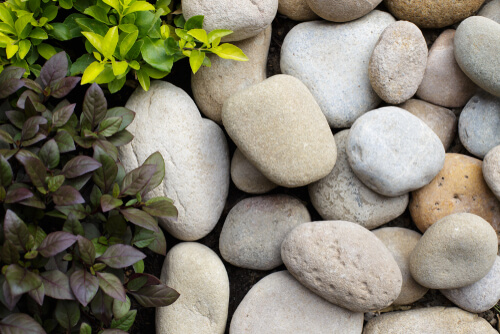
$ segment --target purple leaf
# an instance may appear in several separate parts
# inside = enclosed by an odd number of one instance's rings
[[[126,174],[123,180],[121,188],[121,194],[134,196],[144,190],[154,175],[156,170],[156,166],[151,164],[145,164],[133,170]]]
[[[45,179],[47,175],[46,168],[42,162],[42,161],[37,158],[32,157],[28,156],[22,155],[18,153],[16,157],[23,165],[32,182],[34,186],[40,189],[45,189]]]
[[[14,143],[14,141],[12,137],[9,133],[5,131],[0,129],[0,141],[2,141],[6,143],[10,144]]]
[[[122,121],[120,127],[118,131],[122,131],[123,130],[134,120],[135,116],[135,112],[127,108],[123,107],[117,107],[107,110],[106,114],[106,118],[113,117],[121,117]]]
[[[25,223],[12,211],[8,209],[5,216],[3,226],[5,239],[10,241],[14,245],[18,251],[26,251],[26,245],[29,239],[29,232],[27,227]]]
[[[27,140],[34,137],[38,132],[39,130],[39,126],[43,124],[47,124],[47,120],[44,117],[40,116],[35,116],[28,118],[25,122],[23,126],[21,138],[21,140]]]
[[[36,82],[30,79],[23,78],[22,80],[24,84],[24,86],[30,89],[38,94],[41,94],[43,90],[43,88]]]
[[[159,230],[157,221],[153,217],[147,213],[139,209],[133,208],[128,208],[120,210],[120,211],[125,218],[132,223],[136,225],[144,228],[148,230],[156,232]]]
[[[101,197],[100,201],[101,207],[103,212],[107,212],[119,207],[123,204],[123,201],[112,196],[110,195],[106,194]]]
[[[89,265],[93,265],[95,260],[96,252],[95,248],[92,242],[88,239],[82,236],[78,235],[77,238],[79,251],[80,253],[80,257],[83,261],[85,263]]]
[[[146,193],[154,189],[161,184],[164,178],[165,172],[165,165],[164,160],[162,156],[159,152],[155,152],[148,157],[144,162],[143,165],[151,164],[156,166],[155,171],[148,185],[144,192]]]
[[[35,136],[28,140],[24,140],[20,143],[25,147],[27,147],[32,145],[46,138],[47,137],[45,133],[40,132],[35,135]]]
[[[107,107],[107,101],[102,90],[97,83],[93,83],[89,88],[86,93],[84,98],[83,107],[83,113],[91,125],[91,129],[93,129],[103,120],[106,115]]]
[[[149,249],[158,254],[163,255],[165,256],[166,254],[167,245],[165,237],[161,229],[160,228],[158,232],[154,234],[155,238],[147,247]]]
[[[15,189],[12,189],[14,190],[9,189],[6,194],[5,203],[14,203],[23,201],[34,196],[32,192],[29,189],[25,188],[19,188]]]
[[[47,271],[40,274],[45,288],[45,294],[50,297],[57,299],[64,300],[74,300],[74,297],[71,291],[69,280],[67,275],[58,270],[50,270],[52,271]]]
[[[42,146],[38,154],[38,155],[47,168],[52,169],[57,167],[59,163],[60,159],[60,154],[58,146],[55,140],[54,139],[50,139]]]
[[[70,280],[70,285],[73,292],[77,300],[85,307],[93,299],[96,294],[99,287],[98,278],[92,275],[84,269],[81,269],[76,271],[71,275]]]
[[[42,284],[37,288],[28,292],[28,294],[38,305],[42,306],[44,301],[45,293],[44,285]]]
[[[45,330],[41,327],[39,323],[29,316],[23,313],[15,313],[7,316],[1,320],[0,325],[0,331],[4,334],[46,334]]]
[[[94,159],[90,157],[86,156],[77,156],[66,163],[62,170],[62,174],[67,178],[74,178],[93,171],[101,167],[101,163]]]
[[[5,277],[12,295],[15,296],[21,295],[27,292],[37,288],[42,285],[42,281],[39,275],[27,270],[26,268],[23,268],[16,264],[11,264],[6,268],[5,273]]]
[[[5,112],[6,115],[10,122],[19,129],[22,129],[25,121],[26,121],[26,118],[25,113],[17,110],[10,110]]]
[[[144,273],[135,273],[130,276],[128,281],[127,284],[127,289],[133,291],[139,290],[140,288],[153,285],[158,285],[163,283],[156,277],[152,275]]]
[[[71,92],[80,81],[81,77],[66,77],[56,81],[52,81],[50,85],[51,92],[50,96],[57,98],[62,98],[66,96],[69,92]]]
[[[16,104],[18,108],[23,109],[25,109],[26,99],[29,97],[33,103],[35,100],[36,102],[40,102],[40,99],[38,94],[30,90],[25,90],[20,96]]]
[[[5,305],[11,312],[16,306],[20,299],[21,299],[22,295],[19,295],[15,296],[11,294],[10,288],[6,280],[3,281],[2,289]]]
[[[103,293],[102,289],[100,289],[90,304],[91,310],[94,316],[98,319],[103,322],[105,326],[109,326],[113,313],[112,309],[113,307],[113,298]]]
[[[115,161],[105,152],[98,146],[94,146],[94,159],[100,163],[101,163],[101,167],[96,170],[93,174],[93,180],[99,188],[100,187],[105,194],[110,190],[118,173],[118,167]]]
[[[15,78],[10,78],[0,84],[0,99],[3,99],[16,92],[22,87],[24,86],[24,82],[22,80]]]
[[[114,146],[119,147],[125,145],[129,143],[133,140],[134,136],[128,131],[127,130],[123,130],[119,132],[114,134],[113,136],[107,137],[108,142],[112,143]]]
[[[126,298],[126,294],[123,285],[119,279],[115,275],[108,273],[101,273],[97,272],[96,274],[99,280],[99,285],[102,290],[108,295],[113,298],[125,302]]]
[[[6,158],[2,155],[0,155],[0,186],[7,187],[11,185],[12,181],[13,173],[10,165]]]
[[[8,240],[6,240],[3,245],[1,251],[1,256],[3,263],[8,264],[18,263],[20,256],[19,252],[15,246]]]
[[[131,246],[121,244],[117,244],[109,247],[98,259],[99,260],[107,265],[112,268],[116,268],[118,269],[127,267],[146,257],[143,253]]]
[[[53,127],[61,127],[66,124],[69,120],[74,111],[76,104],[71,104],[62,107],[54,112],[52,116],[52,123]]]
[[[52,198],[55,204],[59,206],[63,206],[86,203],[84,199],[78,191],[71,186],[67,185],[63,185],[52,194]]]
[[[10,66],[6,68],[0,73],[0,83],[2,83],[11,78],[21,79],[25,72],[25,69],[20,67],[12,66]]]
[[[74,244],[78,238],[74,235],[66,232],[59,231],[57,232],[53,232],[47,235],[47,236],[43,241],[38,249],[39,252],[42,256],[47,258],[55,255],[63,251]]]
[[[63,130],[59,130],[55,136],[54,139],[58,145],[58,146],[60,153],[66,153],[72,151],[76,149],[73,138],[71,136],[68,132]]]
[[[151,201],[146,202],[146,205],[142,207],[143,210],[153,216],[160,217],[177,217],[178,212],[176,208],[173,203],[165,198],[159,198],[155,201],[149,200]]]
[[[47,87],[53,82],[61,79],[65,77],[67,73],[68,67],[68,63],[65,51],[56,54],[51,57],[45,64],[41,69],[39,77],[44,85]]]
[[[161,307],[170,305],[178,299],[179,293],[173,289],[165,285],[161,284],[157,285],[146,286],[138,290],[139,291],[130,292],[139,303],[140,304],[145,307]]]

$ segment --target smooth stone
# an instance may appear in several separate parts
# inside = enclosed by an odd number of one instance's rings
[[[383,0],[338,0],[334,1],[328,0],[307,0],[307,2],[310,7],[317,15],[326,20],[334,22],[345,22],[357,19],[371,12]]]
[[[161,270],[161,281],[168,286],[179,292],[180,296],[176,302],[166,307],[160,307],[156,309],[156,333],[180,334],[192,333],[203,334],[223,334],[225,330],[229,304],[229,279],[224,265],[217,255],[210,249],[202,244],[191,242],[184,242],[176,245],[168,252]]]
[[[262,82],[266,79],[266,66],[271,37],[271,26],[270,26],[256,36],[233,44],[240,48],[247,56],[250,60],[244,62],[221,58],[214,55],[209,57],[211,61],[211,67],[201,67],[197,73],[191,75],[191,83],[194,99],[202,113],[209,118],[218,123],[222,122],[221,117],[222,107],[225,100],[235,93],[255,84]]]
[[[301,81],[289,75],[276,75],[231,96],[224,104],[222,114],[222,120],[226,130],[237,146],[252,164],[271,181],[279,185],[287,187],[297,187],[306,185],[324,177],[332,170],[336,160],[336,148],[334,139],[325,117],[313,96]]]
[[[462,107],[466,104],[469,99],[474,95],[478,88],[460,68],[455,58],[454,51],[454,42],[455,30],[448,29],[441,33],[433,44],[429,51],[424,77],[416,93],[419,98],[428,102],[449,108]]]
[[[488,187],[483,177],[482,170],[482,161],[462,154],[447,153],[443,168],[430,184],[412,193],[409,209],[413,221],[420,231],[424,232],[433,224],[440,219],[454,213],[466,212],[478,215],[490,223],[500,236],[500,203]]]
[[[196,15],[203,15],[204,19],[203,28],[208,31],[219,29],[224,29],[233,30],[232,34],[223,38],[223,42],[229,42],[240,41],[257,35],[268,27],[272,22],[277,13],[278,5],[278,0],[261,0],[257,1],[253,0],[182,0],[182,8],[183,14],[186,20]]]
[[[396,21],[391,15],[385,12],[375,10],[364,17],[352,22],[341,24],[322,21],[307,22],[299,24],[292,29],[286,36],[282,46],[280,66],[283,73],[297,77],[307,86],[316,99],[327,119],[331,127],[338,128],[350,127],[358,117],[377,106],[381,100],[372,88],[368,75],[368,64],[371,54],[380,35],[387,26]]]
[[[415,0],[411,1],[405,0],[384,0],[384,3],[392,14],[400,20],[406,20],[414,23],[421,28],[440,28],[449,26],[470,16],[478,10],[485,0],[470,0],[466,1],[446,0]]]
[[[232,318],[229,333],[234,334],[280,334],[284,333],[307,334],[313,333],[320,334],[340,333],[345,334],[361,334],[363,326],[363,314],[350,311],[330,303],[313,293],[298,282],[286,271],[279,271],[266,276],[251,288],[237,308]]]
[[[402,274],[403,281],[401,291],[398,297],[393,303],[393,305],[407,305],[415,302],[424,296],[427,292],[428,288],[424,287],[419,284],[412,278],[409,267],[410,255],[416,245],[421,238],[421,234],[418,233],[409,229],[397,227],[387,227],[375,230],[372,232],[381,240],[391,253],[396,261]]]
[[[483,161],[482,170],[484,179],[488,186],[500,201],[500,145],[495,147],[487,153]]]
[[[460,288],[474,283],[485,277],[494,264],[498,250],[498,240],[495,231],[488,222],[476,215],[468,213],[457,213],[444,217],[428,228],[413,250],[410,256],[410,269],[412,277],[420,284],[426,287],[434,289],[449,289]]]
[[[351,128],[347,142],[346,150],[350,166],[361,181],[371,189],[383,195],[393,197],[404,194],[428,184],[441,169],[444,163],[445,151],[439,138],[422,120],[403,109],[396,107],[383,107],[369,112],[358,119]]]
[[[301,283],[315,293],[334,304],[355,312],[365,312],[377,310],[387,307],[397,298],[401,290],[402,276],[398,266],[392,255],[382,242],[370,231],[354,223],[343,221],[321,221],[301,224],[289,233],[283,242],[281,248],[282,259],[289,272]]]
[[[398,21],[391,24],[385,29],[376,45],[370,58],[368,71],[369,77],[372,87],[379,96],[386,102],[392,104],[399,104],[411,98],[417,90],[423,78],[426,67],[427,59],[427,45],[425,39],[420,30],[415,24],[405,21]]]
[[[307,21],[317,19],[318,17],[311,9],[308,5],[306,0],[279,0],[278,11],[280,14],[284,15],[293,20],[298,21]]]
[[[500,24],[487,18],[480,16],[472,16],[463,21],[458,27],[456,32],[454,41],[456,61],[465,74],[475,83],[483,89],[496,96],[500,96],[500,56]]]
[[[270,195],[249,198],[242,200],[233,207],[228,214],[221,232],[219,242],[219,249],[222,257],[228,262],[238,267],[259,270],[271,270],[282,264],[281,253],[281,244],[288,233],[301,223],[310,222],[311,218],[307,209],[303,203],[296,198],[286,195]]]
[[[251,194],[262,194],[276,188],[278,186],[268,179],[246,159],[239,149],[236,149],[231,162],[231,178],[238,189]]]
[[[420,334],[424,333],[441,334],[497,334],[498,332],[484,319],[475,314],[470,313],[454,307],[434,307],[415,309],[407,311],[384,313],[370,320],[366,325],[362,334]]]
[[[310,185],[308,189],[312,204],[324,220],[342,220],[354,222],[368,229],[373,229],[386,223],[400,216],[405,210],[408,205],[409,199],[409,194],[405,194],[397,197],[385,197],[373,191],[363,184],[354,173],[349,165],[345,149],[349,130],[343,130],[334,136],[337,147],[337,160],[333,169],[326,177]]]
[[[161,153],[165,161],[165,175],[162,185],[151,191],[146,198],[165,196],[172,199],[178,211],[178,218],[159,218],[160,225],[170,234],[180,240],[191,241],[203,238],[215,227],[221,215],[228,194],[230,179],[229,153],[225,136],[220,127],[211,120],[203,119],[194,102],[183,90],[165,81],[153,81],[148,92],[138,88],[129,98],[126,107],[136,112],[136,118],[127,129],[135,136],[134,141],[120,148],[120,158],[126,170],[132,170],[145,161],[148,156],[157,151]]]
[[[480,11],[476,14],[479,16],[483,16],[488,18],[500,24],[500,0],[493,0],[482,7]]]
[[[457,289],[440,290],[443,295],[459,307],[473,313],[479,313],[484,312],[494,307],[500,299],[500,280],[498,279],[500,276],[500,257],[497,256],[493,266],[485,277],[473,284]]]
[[[491,149],[500,144],[500,97],[494,96],[482,91],[472,97],[463,109],[460,115],[458,127],[458,131],[461,142],[468,151],[479,158],[483,158]]]
[[[441,141],[445,150],[449,148],[455,137],[458,121],[454,113],[450,110],[427,102],[415,99],[411,99],[398,106],[399,107],[408,111],[419,118],[434,131]]]

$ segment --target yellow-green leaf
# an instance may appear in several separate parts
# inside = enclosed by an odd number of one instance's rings
[[[145,71],[141,69],[141,70],[136,71],[137,75],[137,79],[138,79],[141,86],[145,91],[148,91],[150,86],[150,79],[149,75]]]
[[[125,61],[120,61],[122,62],[116,61],[112,63],[113,74],[116,76],[118,76],[122,74],[126,71],[128,67],[128,63]]]
[[[187,34],[195,38],[205,44],[208,45],[209,41],[208,40],[207,32],[203,29],[193,29],[189,31],[188,30]]]
[[[82,85],[88,83],[92,82],[104,69],[104,64],[103,64],[96,61],[92,63],[91,63],[85,70],[82,77],[81,83]]]
[[[103,38],[101,35],[91,32],[86,32],[82,31],[82,33],[87,39],[99,52],[104,54],[103,49]]]
[[[119,11],[119,0],[103,0],[103,2],[110,6],[118,11]]]
[[[1,20],[13,28],[14,28],[14,23],[13,18],[11,14],[12,13],[7,7],[5,3],[1,3],[3,4],[0,4],[0,20]]]
[[[134,2],[130,7],[125,10],[124,15],[125,15],[136,12],[142,11],[146,11],[155,10],[155,7],[151,4],[145,1],[136,1],[138,2]]]
[[[106,34],[103,41],[102,49],[103,49],[101,53],[108,59],[112,58],[112,57],[117,45],[119,37],[118,28],[119,27],[115,26],[111,28],[110,28]]]
[[[242,50],[234,45],[227,43],[218,46],[211,49],[209,50],[214,53],[220,57],[224,59],[230,59],[240,61],[248,61],[248,57],[244,54]]]
[[[202,65],[206,54],[198,50],[193,50],[191,53],[189,60],[190,61],[190,65],[194,74],[197,72]]]
[[[21,40],[19,43],[19,55],[20,59],[24,59],[31,47],[31,42],[28,40]]]
[[[125,37],[120,44],[120,56],[124,58],[133,46],[138,36],[138,30],[136,30]]]
[[[24,15],[23,15],[18,18],[15,23],[15,28],[18,36],[20,36],[23,31],[30,22],[33,16],[33,13],[29,13]]]
[[[16,53],[18,51],[19,47],[18,45],[10,44],[11,45],[7,45],[6,50],[7,59],[9,59],[13,57]]]
[[[37,46],[37,50],[40,55],[47,60],[57,53],[57,52],[55,49],[55,48],[48,44],[42,43]]]
[[[221,29],[217,29],[212,31],[208,34],[208,42],[209,44],[215,41],[216,39],[221,38],[230,34],[234,32],[230,30]],[[218,44],[214,46],[216,46],[219,44],[217,43]]]
[[[130,62],[129,65],[132,69],[137,70],[141,69],[140,68],[140,64],[136,61],[134,60]]]

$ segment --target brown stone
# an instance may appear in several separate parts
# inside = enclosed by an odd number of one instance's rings
[[[311,10],[306,0],[279,0],[278,9],[279,13],[286,16],[291,19],[297,21],[307,21],[316,19],[320,18]]]
[[[488,187],[483,177],[482,170],[482,161],[468,156],[452,153],[446,154],[444,166],[438,175],[429,184],[418,190],[412,192],[412,198],[410,204],[410,212],[413,220],[417,227],[423,232],[438,220],[451,214],[467,212],[477,215],[489,222],[495,230],[498,237],[500,234],[500,203]]]

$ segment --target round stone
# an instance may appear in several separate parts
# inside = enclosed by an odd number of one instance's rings
[[[381,240],[391,253],[396,261],[402,274],[403,283],[402,284],[401,292],[398,297],[393,303],[393,305],[407,305],[415,302],[424,296],[427,292],[428,288],[424,287],[419,284],[412,278],[409,267],[410,255],[416,245],[422,236],[419,233],[405,228],[395,227],[387,227],[375,230],[372,232]]]
[[[378,310],[389,306],[398,296],[401,290],[402,278],[398,265],[389,251],[381,241],[370,231],[354,223],[342,221],[323,221],[302,224],[298,226],[288,234],[281,246],[281,253],[283,261],[290,272],[296,279],[309,289],[332,303],[355,312],[364,312]]]
[[[474,283],[485,277],[494,264],[498,250],[498,240],[495,232],[489,223],[480,217],[469,213],[457,213],[445,217],[433,224],[425,233],[415,247],[410,256],[410,270],[413,277],[419,284],[432,289],[451,289],[460,288]]]
[[[498,199],[500,200],[500,146],[496,146],[491,150],[487,153],[483,161],[482,170],[484,179],[489,187]]]
[[[479,16],[483,16],[488,18],[498,23],[500,23],[500,0],[493,0],[482,7],[480,11],[476,14]]]
[[[326,20],[336,22],[345,22],[357,19],[371,12],[383,0],[338,0],[334,1],[326,0],[306,0],[310,7],[317,15]]]
[[[225,221],[220,235],[219,248],[222,257],[228,262],[239,267],[260,270],[271,270],[282,264],[281,253],[281,244],[288,233],[301,223],[310,222],[311,218],[307,209],[298,199],[285,195],[271,195],[244,199],[234,206],[229,212]]]
[[[440,170],[443,166],[445,153],[443,146],[439,138],[422,120],[403,109],[396,107],[383,107],[369,112],[358,119],[351,128],[347,142],[346,150],[351,168],[363,183],[373,190],[383,195],[394,197],[404,194],[428,184]]]
[[[280,14],[284,15],[293,20],[298,21],[307,21],[317,19],[318,17],[311,9],[308,5],[306,0],[279,0],[278,11]]]
[[[475,95],[471,99],[463,109],[460,115],[458,129],[459,136],[461,142],[468,151],[481,159],[494,147],[500,144],[500,98],[482,91]]]
[[[385,102],[393,104],[399,104],[411,98],[417,90],[423,78],[426,66],[427,58],[427,45],[421,31],[415,24],[405,21],[398,21],[390,25],[385,29],[375,47],[370,59],[368,71],[369,77],[372,87],[375,91]]]
[[[309,186],[309,193],[312,204],[324,220],[342,220],[354,222],[368,229],[373,229],[390,221],[401,215],[405,210],[409,201],[409,194],[404,194],[397,197],[389,197],[383,196],[373,191],[362,183],[354,173],[349,165],[345,149],[349,130],[343,130],[334,136],[337,147],[338,154],[336,163],[332,171],[325,177]]]
[[[333,333],[354,334],[361,334],[363,325],[363,314],[350,311],[330,303],[313,293],[298,282],[286,271],[281,271],[270,274],[258,282],[247,294],[237,308],[232,318],[229,333],[234,334],[263,333],[275,334],[282,333],[304,333],[327,334]]]
[[[277,185],[269,180],[246,159],[239,149],[236,149],[231,162],[231,178],[238,189],[251,194],[263,194],[277,187]]]

